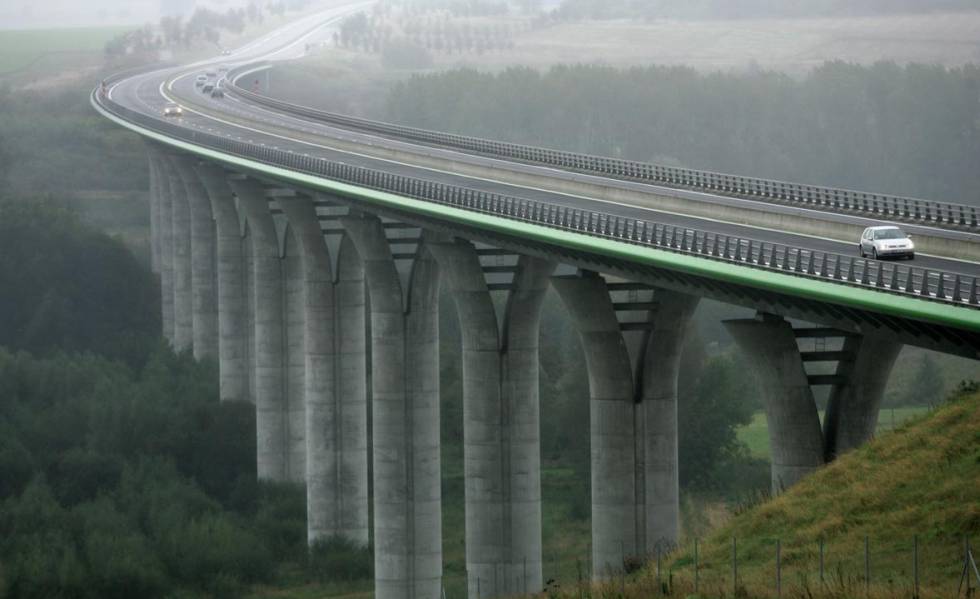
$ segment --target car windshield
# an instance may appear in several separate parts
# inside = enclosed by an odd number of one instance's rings
[[[901,230],[896,228],[891,229],[887,229],[879,230],[875,231],[874,235],[874,239],[878,240],[901,239],[905,237]]]

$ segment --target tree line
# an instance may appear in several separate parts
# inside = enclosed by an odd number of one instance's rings
[[[729,0],[563,0],[553,12],[557,19],[673,18],[707,19],[828,17],[841,16],[907,14],[963,11],[975,11],[979,8],[974,0],[932,0],[925,2],[913,0],[740,0],[736,2]]]

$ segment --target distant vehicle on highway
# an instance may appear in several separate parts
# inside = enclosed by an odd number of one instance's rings
[[[229,50],[225,49],[221,51],[221,55],[223,56],[227,56],[231,55],[232,52]]]
[[[202,91],[205,94],[211,94],[215,88],[215,84],[208,82],[210,83],[207,83],[203,86]]]
[[[205,74],[206,78],[211,79],[213,79],[217,77],[217,72],[213,70],[209,70],[205,72]]]
[[[183,108],[179,105],[175,103],[168,103],[163,110],[163,116],[168,117],[182,117],[184,113]]]
[[[224,90],[220,87],[214,87],[210,94],[212,98],[216,99],[220,99],[224,98]]]
[[[218,73],[221,74],[227,73],[229,70],[229,66],[227,65],[220,65],[218,69]]]
[[[208,80],[207,76],[203,74],[199,75],[195,78],[195,86],[198,87],[202,87]]]
[[[862,234],[859,244],[859,251],[862,257],[870,256],[875,259],[890,257],[906,257],[910,260],[914,259],[915,247],[910,235],[905,234],[898,226],[876,226],[866,228]]]

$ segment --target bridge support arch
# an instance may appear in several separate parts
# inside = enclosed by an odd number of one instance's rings
[[[679,494],[677,444],[677,379],[679,360],[687,327],[697,305],[698,298],[632,283],[609,282],[592,272],[584,272],[574,277],[554,277],[551,281],[574,320],[585,353],[590,383],[593,576],[600,578],[620,572],[627,556],[648,555],[676,543],[679,532]]]
[[[208,196],[215,224],[215,231],[218,334],[219,390],[221,401],[254,401],[250,394],[249,336],[247,330],[250,325],[247,312],[242,228],[233,192],[228,183],[224,170],[214,164],[202,163],[196,166],[198,174]]]
[[[193,350],[193,295],[192,278],[191,219],[188,193],[179,173],[179,156],[171,153],[166,160],[171,200],[173,275],[173,311],[174,329],[172,342],[175,351],[180,352]]]
[[[340,220],[362,258],[369,295],[371,334],[374,513],[375,594],[378,599],[435,599],[441,596],[442,552],[439,391],[438,301],[439,273],[422,237],[388,238],[380,218],[350,216]],[[415,247],[414,251],[392,252],[392,246]]]
[[[295,336],[302,326],[290,326],[287,307],[297,305],[294,292],[303,290],[290,280],[288,285],[283,274],[298,276],[298,266],[282,261],[279,235],[269,209],[264,189],[259,182],[249,179],[230,178],[229,182],[239,201],[239,207],[247,221],[252,260],[252,288],[246,291],[253,296],[254,316],[254,357],[251,366],[254,373],[254,394],[256,406],[257,461],[258,477],[262,480],[303,482],[305,476],[305,439],[305,423],[299,431],[295,430],[302,422],[302,393],[294,387],[303,385],[289,367],[297,362],[296,354],[301,356],[302,340]],[[301,314],[292,318],[302,318]]]
[[[467,574],[469,597],[493,597],[538,592],[543,587],[541,553],[540,425],[538,374],[538,347],[540,311],[554,263],[535,258],[504,253],[490,248],[484,252],[509,259],[509,265],[483,265],[479,251],[469,241],[457,240],[451,243],[434,243],[429,248],[438,261],[458,313],[462,337],[462,352]],[[509,292],[503,317],[498,319],[491,290]],[[507,278],[508,282],[488,282],[488,277]]]
[[[330,254],[314,203],[309,197],[300,196],[279,201],[300,247],[305,291],[305,399],[307,507],[309,544],[337,536],[366,547],[369,541],[368,518],[368,475],[365,292],[363,267],[351,240],[345,236],[336,244],[337,268],[333,267]]]
[[[192,309],[192,343],[194,357],[198,360],[217,357],[218,327],[215,262],[215,226],[209,198],[194,168],[194,159],[187,157],[178,157],[176,161],[176,167],[185,189],[189,206],[190,224]]]
[[[755,318],[725,321],[725,326],[748,357],[762,390],[768,425],[771,458],[772,493],[780,493],[841,453],[867,442],[874,432],[885,385],[901,345],[889,340],[826,328],[795,328],[781,316],[760,312]],[[811,386],[817,385],[828,385],[832,387],[825,418],[822,426]],[[798,339],[843,339],[840,349],[813,348],[802,350]],[[834,374],[809,374],[804,364],[814,362],[837,362]]]

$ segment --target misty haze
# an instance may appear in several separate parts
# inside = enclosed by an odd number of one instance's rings
[[[0,6],[0,599],[312,599],[652,598],[932,598],[970,596],[980,586],[978,501],[980,452],[980,3],[973,0],[110,0],[5,0]]]

